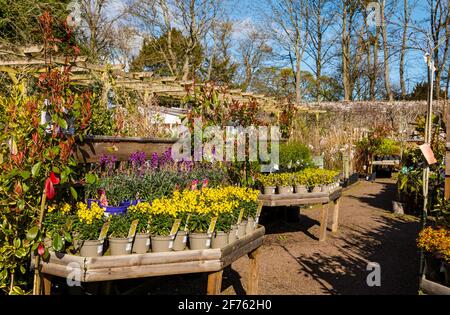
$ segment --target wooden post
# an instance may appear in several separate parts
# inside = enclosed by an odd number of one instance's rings
[[[258,248],[248,254],[248,255],[250,259],[250,263],[248,279],[248,285],[247,294],[250,295],[257,295],[258,293],[259,274],[260,258],[260,247],[258,247]]]
[[[51,275],[46,274],[42,274],[43,282],[42,280],[43,287],[43,291],[42,291],[44,295],[51,295],[52,277]]]
[[[338,223],[339,217],[339,210],[340,198],[339,198],[333,201],[333,217],[332,228],[332,232],[336,233],[338,231],[338,227],[339,221]]]
[[[327,229],[328,217],[329,203],[327,204],[322,204],[321,216],[320,227],[320,234],[319,241],[325,241],[326,239]]]
[[[208,274],[208,278],[207,291],[207,295],[220,295],[221,291],[222,280],[223,270],[220,270],[220,271]]]

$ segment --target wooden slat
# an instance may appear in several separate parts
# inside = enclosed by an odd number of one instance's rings
[[[222,264],[220,260],[211,260],[207,261],[194,261],[166,264],[168,263],[146,265],[135,267],[131,266],[127,267],[113,268],[95,269],[86,271],[84,282],[106,281],[113,280],[128,279],[148,277],[154,276],[171,275],[191,273],[209,272],[218,271],[223,268]]]
[[[85,267],[88,272],[92,270],[99,269],[117,268],[136,267],[147,265],[170,264],[193,261],[219,260],[221,257],[221,251],[218,249],[213,249],[209,250],[188,250],[176,252],[158,253],[137,254],[133,255],[109,256],[95,257],[87,258]]]
[[[450,288],[435,282],[429,280],[425,278],[422,278],[420,287],[424,292],[425,293],[431,295],[450,295]]]

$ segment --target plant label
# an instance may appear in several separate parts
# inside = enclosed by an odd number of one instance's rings
[[[430,145],[431,144],[425,143],[419,146],[419,147],[427,162],[430,165],[437,163],[437,161],[433,152]]]
[[[176,233],[177,233],[181,223],[181,219],[177,219],[175,220],[170,233],[170,237],[171,235],[173,239]]]
[[[104,240],[106,238],[109,228],[110,224],[109,220],[108,222],[105,222],[102,227],[101,232],[100,230],[99,240]]]
[[[100,254],[103,252],[103,245],[99,245],[97,248],[97,253]]]
[[[184,231],[188,231],[188,225],[191,215],[189,214],[186,219],[185,228],[184,226]]]
[[[208,229],[207,234],[210,235],[214,232],[215,227],[218,217],[213,217],[211,220],[211,222]]]
[[[137,226],[139,222],[139,220],[135,220],[131,223],[128,235],[128,238],[134,238],[135,234],[136,234]]]
[[[149,246],[150,244],[150,238],[148,238],[146,242],[146,246]]]
[[[186,234],[183,238],[182,242],[184,243],[182,244],[186,244],[187,242],[187,236]]]
[[[206,247],[209,248],[210,248],[211,244],[211,238],[208,238],[206,241]]]
[[[174,242],[172,239],[169,244],[169,249],[173,249],[174,243]]]
[[[259,220],[262,210],[263,205],[261,201],[258,201],[258,207],[255,220],[254,225],[255,229],[256,228],[259,222]]]
[[[240,224],[242,220],[244,212],[244,209],[240,209],[242,210],[240,211],[238,219],[237,224]]]
[[[131,251],[132,247],[132,243],[128,243],[126,246],[126,251],[128,251],[126,252]]]

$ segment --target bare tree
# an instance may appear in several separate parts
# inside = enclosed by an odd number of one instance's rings
[[[401,96],[404,101],[406,98],[405,74],[405,57],[407,44],[407,40],[410,17],[411,17],[411,12],[408,6],[408,0],[403,0],[403,14],[402,37],[402,43],[400,52],[399,71],[399,76],[401,91]]]
[[[243,38],[239,39],[238,50],[240,55],[243,68],[243,78],[242,82],[241,87],[243,91],[247,91],[251,84],[255,73],[272,52],[272,48],[268,44],[268,36],[258,29],[251,28],[245,32]]]
[[[301,88],[302,64],[309,37],[308,31],[309,13],[309,8],[306,0],[267,0],[267,3],[271,10],[269,14],[265,16],[266,20],[271,22],[272,26],[272,32],[279,45],[286,50],[295,78],[295,85],[296,103],[300,103],[302,99]]]
[[[308,0],[309,12],[309,16],[310,20],[307,24],[308,28],[307,31],[310,40],[307,43],[306,53],[311,58],[314,65],[310,66],[308,62],[305,62],[308,67],[312,70],[316,78],[316,93],[316,99],[319,103],[322,95],[321,86],[321,79],[324,65],[328,63],[334,57],[332,53],[336,42],[336,37],[330,34],[331,27],[337,14],[333,7],[334,5],[333,0]]]
[[[126,5],[119,6],[112,0],[80,0],[82,17],[81,34],[89,50],[91,58],[95,61],[105,60],[109,56],[110,50],[114,45],[115,35],[118,30],[123,24],[124,20],[134,5],[134,1],[130,0]]]

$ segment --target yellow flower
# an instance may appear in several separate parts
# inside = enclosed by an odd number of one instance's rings
[[[48,213],[49,213],[53,212],[56,208],[56,205],[49,205],[47,209]]]

